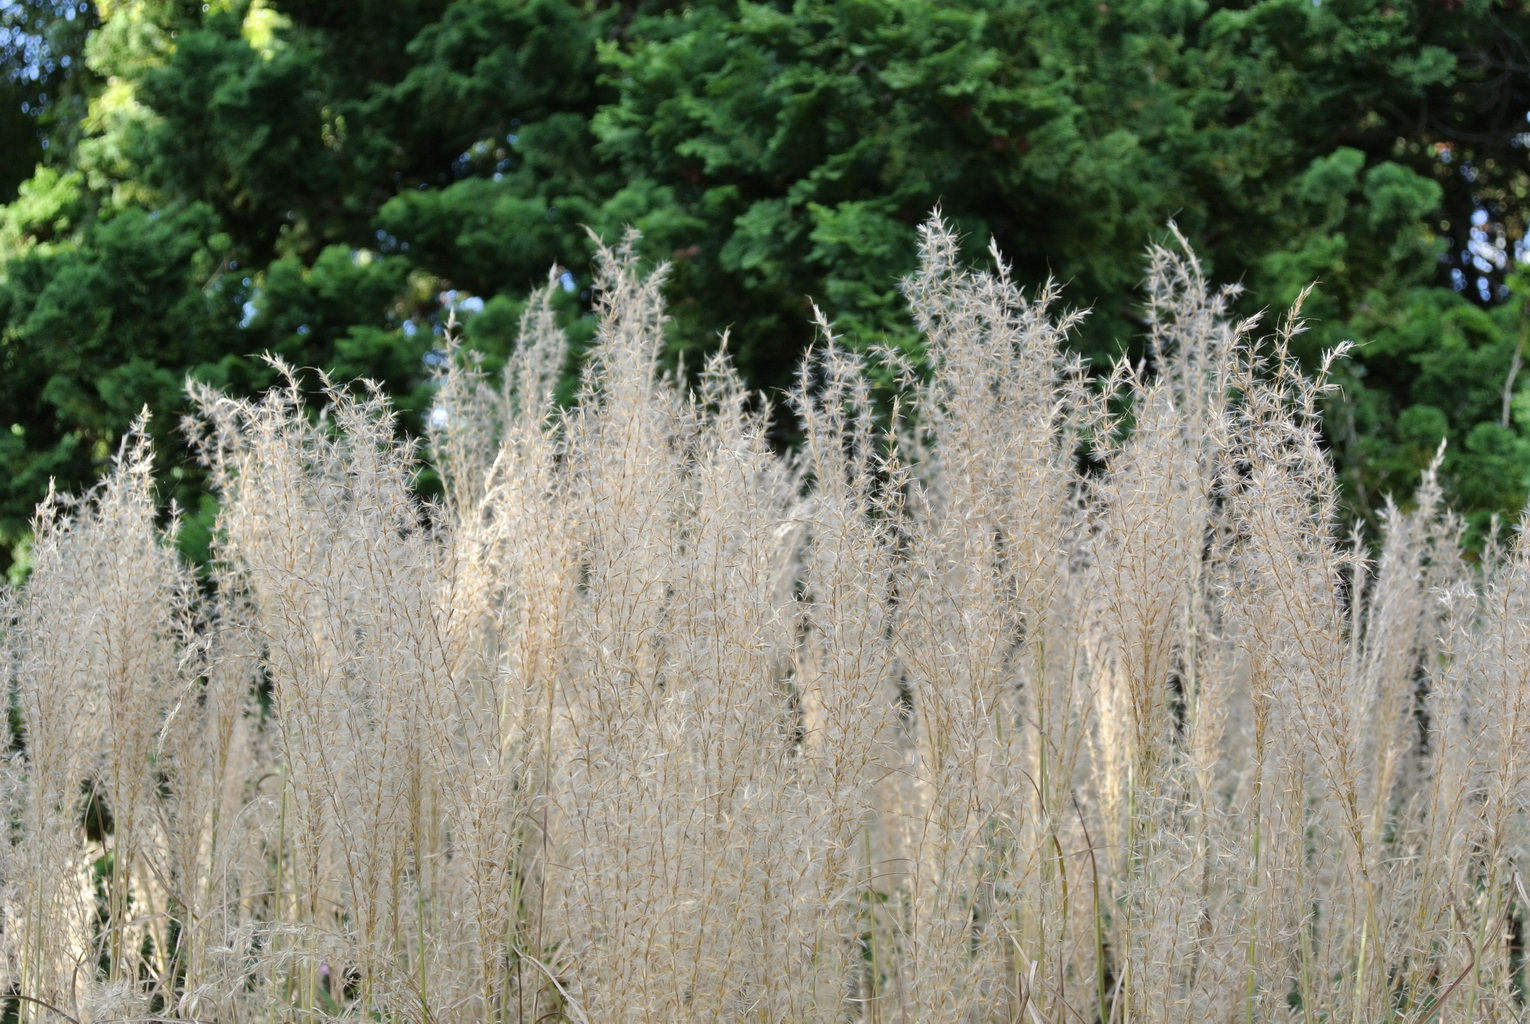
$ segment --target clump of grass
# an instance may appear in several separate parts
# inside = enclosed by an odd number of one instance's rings
[[[658,375],[663,272],[639,275],[631,242],[600,251],[600,329],[575,406],[557,408],[552,383],[566,346],[545,293],[530,303],[504,380],[487,381],[453,348],[439,384],[428,451],[445,489],[437,506],[412,497],[419,456],[377,391],[327,386],[315,411],[294,380],[252,402],[194,387],[190,431],[221,497],[211,573],[200,582],[176,559],[172,524],[156,526],[146,439],[135,432],[99,489],[39,509],[34,574],[5,600],[8,715],[0,787],[10,840],[0,846],[0,998],[15,1020],[846,1021],[1508,1020],[1523,1017],[1530,558],[1519,533],[1468,566],[1432,472],[1374,540],[1343,535],[1317,413],[1323,389],[1289,355],[1296,314],[1262,338],[1178,249],[1150,251],[1148,359],[1093,380],[1068,353],[1057,293],[957,265],[955,239],[936,219],[905,292],[928,343],[926,374],[885,353],[906,390],[890,421],[877,416],[867,369],[827,325],[788,399],[803,426],[803,449],[781,456],[766,444],[768,417],[719,354],[692,388]]]

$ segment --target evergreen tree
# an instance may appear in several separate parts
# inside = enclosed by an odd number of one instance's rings
[[[671,356],[694,368],[723,332],[752,386],[781,387],[811,336],[808,300],[815,299],[861,344],[915,345],[897,287],[915,261],[915,227],[937,203],[977,249],[993,234],[1023,281],[1063,280],[1071,301],[1094,308],[1075,342],[1102,365],[1141,336],[1140,256],[1174,218],[1218,279],[1245,283],[1250,309],[1283,306],[1314,280],[1307,357],[1344,338],[1358,343],[1329,422],[1354,512],[1372,517],[1386,492],[1405,494],[1444,438],[1451,497],[1477,520],[1518,513],[1530,481],[1530,397],[1521,372],[1527,328],[1515,256],[1524,238],[1530,15],[1518,0],[1163,0],[1086,4],[1065,0],[777,0],[623,0],[215,0],[200,2],[13,0],[0,13],[8,77],[0,88],[0,340],[0,548],[15,545],[50,476],[72,490],[89,483],[141,405],[156,410],[166,494],[198,509],[201,475],[171,442],[187,374],[244,393],[271,382],[262,351],[335,375],[377,379],[414,424],[430,404],[429,363],[448,312],[491,364],[505,357],[525,293],[556,263],[568,268],[561,299],[576,340],[588,334],[590,230],[609,238],[635,223],[648,256],[673,262]]]

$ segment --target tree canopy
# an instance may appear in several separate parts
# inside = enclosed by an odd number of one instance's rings
[[[431,405],[430,368],[449,314],[490,365],[505,359],[527,291],[561,265],[562,309],[576,342],[589,336],[591,238],[638,226],[647,257],[672,262],[670,357],[695,367],[723,334],[752,387],[780,388],[810,341],[813,300],[859,345],[916,346],[898,282],[915,265],[916,227],[938,204],[976,253],[993,237],[1022,282],[1060,278],[1072,303],[1092,307],[1075,343],[1098,364],[1140,348],[1142,252],[1176,221],[1216,279],[1245,284],[1248,311],[1284,307],[1313,281],[1306,358],[1346,338],[1356,343],[1328,421],[1352,512],[1374,518],[1388,493],[1405,494],[1444,440],[1449,495],[1479,528],[1494,514],[1517,516],[1530,482],[1530,373],[1521,373],[1527,334],[1523,255],[1530,123],[1530,13],[1519,0],[1119,0],[1084,5],[1073,0],[691,0],[97,0],[10,0],[1,6],[0,171],[0,548],[16,545],[50,478],[73,490],[95,479],[120,435],[147,403],[166,459],[163,493],[195,511],[204,502],[198,469],[171,441],[187,375],[245,394],[272,381],[261,352],[337,376],[376,379],[412,423]]]

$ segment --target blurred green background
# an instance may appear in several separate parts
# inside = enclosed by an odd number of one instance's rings
[[[1530,12],[1520,0],[1112,0],[782,0],[768,3],[538,0],[0,0],[0,567],[24,567],[28,518],[53,477],[63,491],[90,486],[142,405],[154,410],[163,491],[188,510],[187,553],[200,554],[213,509],[176,429],[188,374],[243,394],[273,382],[261,352],[338,376],[380,380],[414,431],[431,404],[430,366],[450,312],[491,367],[507,355],[526,293],[560,265],[558,296],[577,350],[592,337],[588,229],[609,240],[636,224],[645,257],[672,262],[669,356],[694,368],[724,330],[749,383],[766,392],[783,386],[811,336],[809,300],[817,300],[855,344],[918,347],[897,283],[914,265],[917,227],[938,203],[980,261],[991,235],[1024,283],[1062,280],[1070,303],[1093,308],[1075,343],[1098,366],[1140,347],[1143,252],[1175,219],[1216,281],[1244,284],[1246,310],[1281,309],[1314,280],[1303,358],[1353,339],[1326,422],[1352,517],[1374,521],[1388,493],[1405,499],[1443,439],[1448,496],[1480,531],[1493,515],[1517,517],[1530,482],[1530,381],[1523,263],[1530,145]]]

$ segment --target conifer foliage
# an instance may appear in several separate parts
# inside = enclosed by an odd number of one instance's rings
[[[917,359],[922,343],[896,285],[917,267],[918,225],[938,203],[976,248],[994,236],[1028,286],[1055,275],[1092,314],[1068,339],[1102,376],[1124,350],[1142,356],[1138,250],[1174,217],[1219,281],[1242,281],[1257,300],[1282,309],[1315,280],[1296,354],[1313,373],[1324,351],[1352,341],[1325,430],[1338,460],[1345,512],[1376,530],[1387,495],[1407,495],[1446,439],[1440,482],[1481,541],[1492,515],[1514,517],[1530,489],[1530,418],[1523,295],[1530,98],[1530,10],[1519,0],[964,0],[96,0],[0,0],[0,570],[25,557],[26,524],[52,478],[75,492],[95,482],[143,404],[154,407],[158,486],[188,509],[182,548],[200,559],[215,508],[205,477],[174,431],[187,375],[247,399],[278,382],[259,354],[383,385],[408,432],[423,432],[430,358],[449,315],[495,371],[509,354],[526,298],[554,262],[571,269],[554,303],[575,347],[559,395],[571,399],[594,324],[588,227],[607,239],[636,224],[645,259],[670,262],[664,365],[701,368],[725,330],[741,378],[783,406],[813,333],[807,296],[827,308],[853,344],[892,344]],[[773,426],[777,446],[800,442],[800,422],[784,415]]]

